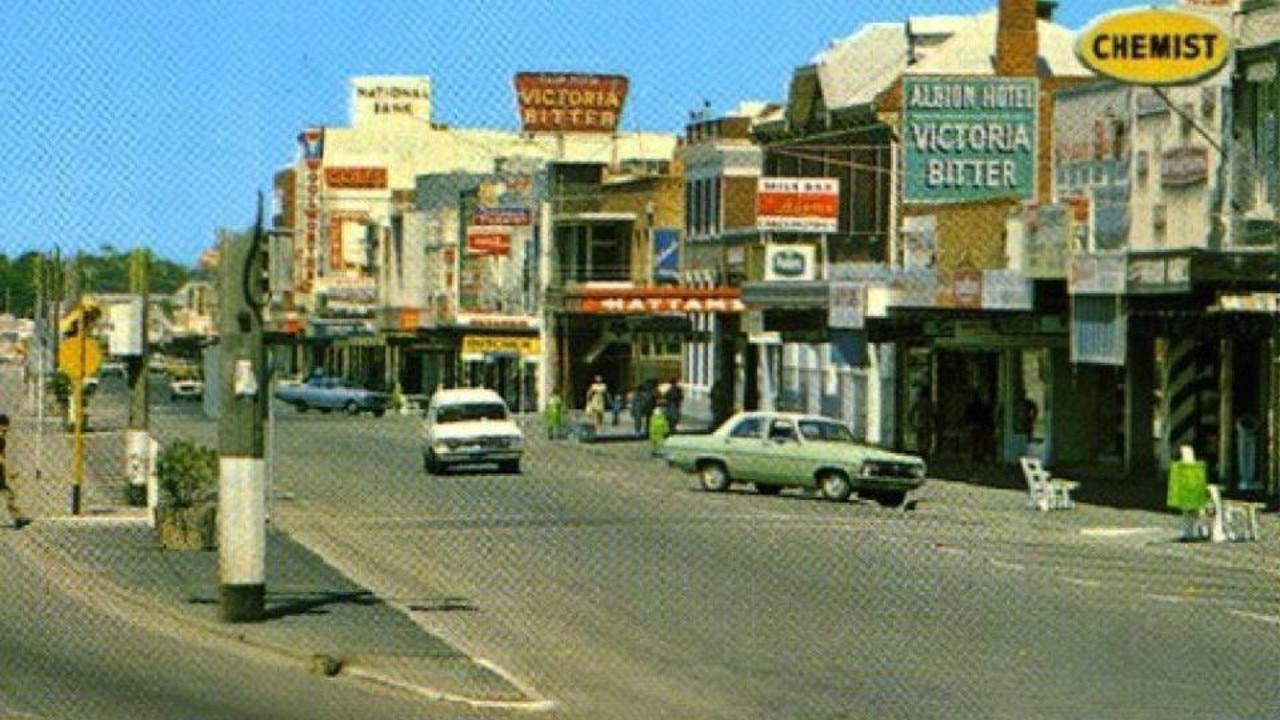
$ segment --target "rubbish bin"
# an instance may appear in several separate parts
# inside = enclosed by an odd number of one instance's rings
[[[1258,423],[1256,418],[1251,415],[1242,415],[1235,423],[1236,472],[1238,489],[1244,491],[1258,489],[1256,466]]]

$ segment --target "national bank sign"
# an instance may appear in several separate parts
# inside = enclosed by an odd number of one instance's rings
[[[903,141],[905,145],[905,202],[922,204],[974,202],[999,199],[1030,200],[1035,196],[1038,129],[1038,83],[1032,78],[904,77]]]

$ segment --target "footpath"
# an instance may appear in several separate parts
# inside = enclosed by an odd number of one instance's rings
[[[544,708],[548,703],[480,659],[473,659],[422,627],[408,614],[342,575],[318,556],[269,525],[267,535],[266,612],[260,623],[229,623],[219,620],[217,551],[163,551],[157,543],[147,510],[126,505],[123,436],[108,422],[87,437],[81,514],[71,514],[72,437],[48,420],[40,433],[37,419],[15,395],[11,377],[0,377],[0,407],[7,407],[14,422],[9,437],[9,455],[20,473],[14,484],[23,511],[35,521],[22,531],[0,526],[0,540],[65,591],[96,608],[158,631],[192,641],[222,643],[234,650],[269,653],[319,674],[357,678],[424,698],[476,707]],[[41,467],[36,473],[37,446]],[[426,612],[438,608],[410,608]]]

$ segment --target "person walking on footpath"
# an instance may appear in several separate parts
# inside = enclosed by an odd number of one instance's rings
[[[32,522],[21,511],[17,505],[15,493],[7,481],[16,477],[17,473],[9,469],[7,451],[7,436],[10,424],[9,416],[4,412],[0,410],[0,494],[4,495],[7,509],[13,526],[19,530]]]
[[[594,427],[597,434],[602,430],[605,410],[608,403],[609,391],[601,376],[596,375],[593,382],[587,391],[585,407],[586,412]]]
[[[679,378],[673,378],[664,394],[663,401],[669,433],[675,433],[680,420],[683,400],[683,394]]]
[[[632,396],[631,411],[633,422],[633,428],[636,435],[643,436],[647,434],[649,417],[654,409],[654,392],[648,380],[639,384],[635,389]]]

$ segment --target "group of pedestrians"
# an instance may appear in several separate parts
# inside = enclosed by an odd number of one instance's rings
[[[635,434],[646,435],[655,411],[661,411],[668,432],[674,432],[680,422],[684,397],[682,388],[678,377],[660,384],[652,379],[642,382],[635,387],[625,399],[621,393],[611,393],[601,376],[597,375],[587,390],[585,405],[586,414],[597,431],[603,427],[606,409],[611,410],[613,426],[619,425],[623,405],[629,406]]]

